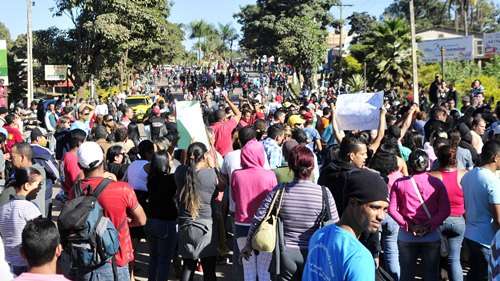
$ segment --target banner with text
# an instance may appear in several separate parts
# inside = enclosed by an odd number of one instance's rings
[[[176,119],[177,128],[179,135],[178,147],[181,149],[187,149],[190,144],[196,142],[201,142],[205,144],[209,148],[210,146],[204,122],[203,121],[202,112],[200,104],[198,101],[176,101]]]
[[[45,74],[45,81],[62,81],[66,80],[67,75],[68,67],[67,65],[46,65],[44,66]]]
[[[8,85],[8,71],[7,52],[7,44],[6,40],[0,40],[0,79],[3,80],[4,80],[4,85]]]
[[[497,33],[485,33],[483,37],[483,43],[485,51],[484,53],[485,57],[486,58],[490,58],[496,55],[500,55],[500,32],[495,32]]]
[[[380,117],[380,109],[383,105],[384,95],[382,91],[377,93],[367,93],[345,94],[338,96],[336,104],[336,113],[337,123],[340,130],[373,130],[378,128]]]
[[[458,61],[473,60],[473,49],[474,44],[472,35],[465,37],[442,39],[423,41],[418,44],[418,48],[422,55],[422,62],[427,63],[439,62],[441,59],[441,49],[443,46],[444,52],[444,57],[445,61]]]

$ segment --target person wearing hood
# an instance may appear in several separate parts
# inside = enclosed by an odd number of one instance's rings
[[[274,172],[264,168],[265,161],[263,144],[254,139],[247,142],[241,150],[241,165],[242,169],[234,171],[232,175],[231,188],[232,193],[235,204],[235,231],[239,250],[243,249],[246,243],[246,237],[253,218],[262,201],[267,195],[277,184],[277,180]],[[259,255],[254,255],[247,260],[243,259],[244,281],[253,281],[258,279],[260,281],[270,280],[270,274],[268,270],[272,257],[271,253],[260,252]]]

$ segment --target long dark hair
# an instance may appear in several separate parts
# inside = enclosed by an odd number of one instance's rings
[[[127,128],[127,134],[129,139],[133,141],[135,146],[138,146],[140,141],[140,136],[139,129],[137,123],[133,122],[130,122]]]
[[[185,183],[180,192],[179,197],[180,202],[186,209],[191,215],[194,220],[199,215],[200,199],[199,195],[196,189],[196,185],[199,181],[195,173],[196,167],[197,164],[204,160],[204,155],[208,151],[206,146],[203,143],[197,142],[192,144],[188,147],[187,156],[188,160],[187,164],[186,179]]]
[[[170,173],[170,170],[168,152],[165,150],[161,150],[157,152],[156,152],[153,157],[151,161],[150,168],[149,177],[150,179],[154,179],[156,177],[161,177]]]

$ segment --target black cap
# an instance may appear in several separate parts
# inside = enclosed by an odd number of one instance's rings
[[[35,129],[32,129],[30,137],[31,141],[37,140],[38,137],[44,136],[43,132],[38,128],[33,128]]]
[[[384,201],[388,202],[388,188],[386,183],[383,179],[378,173],[365,169],[355,169],[350,172],[346,175],[347,179],[346,183],[345,198],[346,204],[348,199],[353,198],[359,200],[362,204],[370,202],[379,201]]]

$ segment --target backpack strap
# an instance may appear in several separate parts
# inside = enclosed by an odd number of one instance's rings
[[[113,181],[107,178],[103,178],[94,191],[91,195],[97,198],[99,197],[99,196],[102,192],[102,191]]]
[[[77,181],[73,186],[74,197],[76,198],[82,196],[81,184],[81,180],[77,180]]]

